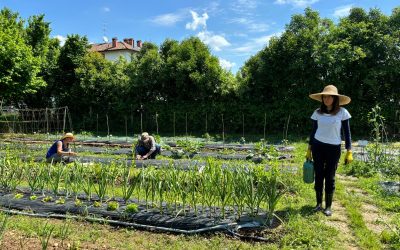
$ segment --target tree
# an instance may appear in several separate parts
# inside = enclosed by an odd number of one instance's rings
[[[47,55],[50,40],[49,36],[51,31],[50,27],[50,23],[44,21],[44,15],[40,15],[38,16],[33,16],[29,17],[28,22],[28,26],[26,29],[26,35],[27,39],[26,40],[27,44],[31,46],[34,54],[34,56],[38,57],[43,58]]]
[[[80,79],[76,75],[75,70],[81,66],[83,61],[84,57],[88,51],[88,41],[86,37],[82,37],[78,35],[68,35],[65,43],[63,47],[61,47],[60,54],[58,58],[57,64],[56,85],[53,86],[52,93],[55,99],[58,106],[69,106],[73,113],[79,113],[80,107],[77,103],[81,96]]]
[[[40,71],[40,59],[35,57],[31,47],[25,43],[25,32],[23,27],[23,23],[18,13],[14,13],[10,10],[5,8],[0,11],[0,98],[10,101],[20,101],[28,94],[33,93],[46,84],[38,74]]]

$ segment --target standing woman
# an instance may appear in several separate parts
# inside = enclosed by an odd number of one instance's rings
[[[331,208],[334,190],[335,190],[335,175],[341,153],[341,130],[344,130],[345,140],[345,147],[347,151],[345,158],[345,164],[349,163],[353,160],[351,148],[351,137],[349,121],[351,117],[350,113],[344,108],[340,106],[350,103],[351,99],[347,96],[338,94],[337,88],[333,85],[329,85],[324,88],[322,92],[309,95],[310,98],[321,102],[320,108],[314,111],[311,117],[313,124],[313,128],[310,137],[308,149],[306,157],[309,160],[314,159],[315,179],[315,187],[317,204],[313,211],[317,212],[322,210],[322,202],[324,183],[325,181],[325,210],[323,211],[326,216],[331,216],[332,212]]]

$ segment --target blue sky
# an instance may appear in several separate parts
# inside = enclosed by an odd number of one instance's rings
[[[393,8],[400,5],[400,0],[256,0],[217,0],[213,1],[187,0],[178,0],[114,1],[74,0],[65,1],[53,0],[13,0],[0,0],[0,8],[7,7],[18,13],[25,19],[32,15],[45,14],[46,21],[51,22],[52,37],[59,37],[61,41],[69,34],[75,34],[86,35],[91,43],[99,43],[103,41],[105,35],[110,41],[112,37],[117,37],[120,41],[124,38],[134,38],[135,40],[150,41],[160,45],[167,37],[180,41],[191,36],[197,36],[209,46],[212,53],[220,59],[220,64],[234,73],[243,65],[246,60],[264,47],[272,36],[281,34],[293,14],[302,13],[307,6],[319,12],[321,16],[338,21],[340,17],[346,16],[351,7],[361,7],[365,9],[377,8],[387,15],[390,15]]]

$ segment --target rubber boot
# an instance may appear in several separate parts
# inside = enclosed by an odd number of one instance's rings
[[[317,204],[315,208],[314,207],[313,212],[318,212],[322,210],[322,191],[316,191],[316,196]]]
[[[332,212],[331,205],[332,205],[333,193],[331,194],[325,194],[325,199],[326,207],[324,211],[324,214],[327,216],[332,216]]]

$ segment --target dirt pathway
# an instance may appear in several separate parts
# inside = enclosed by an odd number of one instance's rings
[[[361,205],[360,212],[367,227],[371,231],[378,236],[379,236],[386,227],[386,223],[390,222],[391,218],[390,216],[382,211],[375,205],[373,203],[372,197],[369,196],[368,192],[359,188],[357,184],[358,179],[354,177],[350,177],[341,175],[337,175],[337,181],[345,186],[345,192],[349,194],[349,195],[353,195],[360,199]]]
[[[350,227],[348,223],[349,219],[346,213],[345,208],[337,199],[334,199],[334,201],[332,205],[333,213],[331,217],[327,217],[326,220],[327,225],[331,226],[337,230],[339,234],[338,239],[339,237],[342,241],[340,243],[340,247],[336,246],[341,249],[349,249],[347,250],[359,249],[356,243],[356,240]]]

